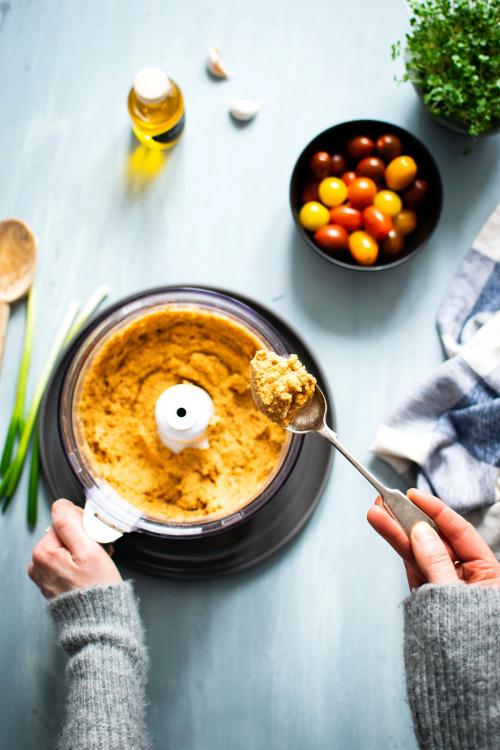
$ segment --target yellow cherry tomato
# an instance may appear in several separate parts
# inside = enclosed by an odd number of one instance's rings
[[[345,182],[339,178],[335,177],[324,178],[320,184],[318,190],[320,199],[327,207],[334,207],[340,205],[346,200],[348,191]]]
[[[391,161],[386,168],[385,173],[385,179],[388,187],[392,190],[401,190],[408,186],[415,178],[417,171],[417,166],[413,158],[409,156],[400,156]]]
[[[299,221],[304,228],[310,231],[315,231],[329,222],[330,216],[329,210],[322,204],[316,201],[310,201],[305,204],[302,207],[299,214]]]
[[[393,218],[393,226],[396,231],[403,235],[407,235],[411,233],[416,229],[417,223],[417,219],[415,211],[408,209],[403,209],[398,215]]]
[[[376,208],[386,216],[395,217],[402,209],[402,201],[398,194],[390,190],[382,190],[377,193],[374,199],[374,204]]]
[[[349,249],[354,259],[360,264],[364,266],[371,266],[376,262],[379,250],[378,244],[368,232],[360,231],[354,231],[349,237]]]

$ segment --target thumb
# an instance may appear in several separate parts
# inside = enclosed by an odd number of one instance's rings
[[[55,532],[61,541],[67,548],[72,555],[79,556],[95,544],[84,531],[82,523],[82,515],[80,509],[68,500],[60,499],[53,504],[52,509],[52,524]]]
[[[437,533],[425,522],[419,522],[411,529],[410,539],[414,556],[422,573],[423,573],[429,583],[457,583],[458,577],[455,568],[451,560],[445,545]]]

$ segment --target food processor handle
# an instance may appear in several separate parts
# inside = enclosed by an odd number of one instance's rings
[[[372,485],[379,493],[383,500],[384,505],[390,513],[398,522],[406,533],[409,536],[414,525],[419,522],[426,522],[437,532],[437,528],[432,519],[419,508],[405,495],[400,490],[388,488],[382,483],[362,464],[347,450],[339,440],[336,434],[325,424],[318,432],[332,444]]]
[[[100,544],[108,544],[113,542],[123,536],[123,532],[118,530],[107,523],[99,517],[97,508],[91,500],[87,498],[84,509],[83,518],[83,527],[88,536]]]

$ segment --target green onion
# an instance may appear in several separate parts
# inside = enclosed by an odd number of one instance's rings
[[[32,285],[29,292],[27,304],[25,333],[14,407],[7,434],[0,462],[0,477],[5,474],[11,462],[12,454],[16,439],[21,432],[24,426],[24,416],[26,396],[27,381],[31,358],[34,329],[34,308],[35,296],[34,285]]]
[[[36,420],[43,395],[54,366],[60,354],[79,309],[78,303],[72,301],[60,326],[46,362],[35,389],[29,412],[20,437],[17,454],[8,469],[0,486],[0,497],[5,497],[3,512],[6,510],[17,487],[23,468],[30,440]]]
[[[37,517],[37,509],[38,489],[40,473],[39,444],[39,438],[37,426],[35,423],[35,431],[31,456],[28,491],[27,517],[28,525],[32,528],[36,525]],[[80,331],[110,292],[107,287],[100,285],[92,294],[82,308],[73,323],[67,335],[62,348],[65,348],[70,342]]]
[[[27,520],[30,528],[34,528],[37,522],[38,490],[40,471],[39,446],[39,438],[38,431],[36,431],[33,438],[29,477],[28,490]]]

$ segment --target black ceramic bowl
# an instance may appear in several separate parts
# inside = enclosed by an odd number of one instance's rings
[[[432,234],[438,222],[442,206],[442,181],[435,160],[423,143],[408,131],[391,123],[374,120],[355,120],[336,125],[320,133],[304,148],[297,161],[293,170],[290,183],[290,201],[293,217],[298,231],[306,243],[320,256],[334,265],[347,269],[366,272],[380,271],[398,266],[410,259],[423,247]],[[326,151],[331,154],[345,152],[346,144],[351,138],[362,135],[367,136],[374,140],[387,132],[399,137],[403,144],[404,153],[414,158],[418,167],[417,176],[426,180],[430,189],[425,205],[418,211],[418,222],[416,230],[405,238],[405,246],[403,252],[397,259],[388,261],[380,260],[373,266],[361,266],[350,260],[348,255],[332,255],[322,249],[314,242],[313,235],[302,227],[299,221],[299,212],[302,204],[301,195],[305,186],[310,179],[309,168],[309,161],[312,155],[318,151]]]

